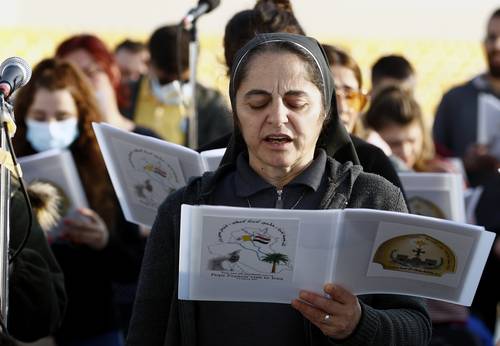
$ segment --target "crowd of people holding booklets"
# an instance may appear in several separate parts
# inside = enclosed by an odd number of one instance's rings
[[[52,56],[35,64],[30,81],[11,97],[17,128],[13,143],[16,156],[23,157],[60,150],[70,153],[88,205],[71,205],[66,192],[42,175],[28,184],[33,207],[31,233],[25,248],[11,263],[9,286],[9,313],[3,320],[0,345],[14,345],[48,337],[55,346],[260,345],[494,345],[500,294],[496,281],[500,268],[500,239],[496,236],[470,307],[439,300],[399,294],[355,294],[339,282],[324,282],[323,293],[304,289],[288,304],[251,302],[182,300],[178,298],[181,204],[305,210],[360,208],[418,214],[429,205],[409,198],[400,173],[458,173],[464,190],[477,192],[472,221],[497,235],[500,230],[500,136],[477,136],[486,112],[500,111],[500,8],[487,20],[483,44],[488,70],[446,93],[437,108],[432,130],[428,128],[414,92],[418,78],[409,58],[395,54],[380,57],[372,66],[369,93],[355,57],[332,42],[319,42],[305,31],[294,14],[290,0],[256,0],[255,7],[235,13],[225,26],[223,45],[229,85],[227,95],[198,83],[193,91],[189,82],[189,32],[174,23],[158,27],[145,43],[126,39],[112,51],[99,36],[91,33],[72,35],[59,42]],[[198,127],[197,151],[226,148],[217,170],[186,180],[187,184],[164,198],[150,227],[127,220],[92,123],[106,123],[119,130],[189,147],[189,102],[195,102]],[[11,249],[18,247],[29,217],[17,181],[13,179],[11,198]],[[147,180],[139,187],[130,187],[139,194],[151,192],[155,184]],[[241,254],[235,252],[225,260],[236,262]],[[156,171],[165,178],[170,172]]]

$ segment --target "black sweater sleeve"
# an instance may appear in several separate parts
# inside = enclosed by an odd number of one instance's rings
[[[372,173],[383,177],[402,190],[402,184],[396,171],[390,160],[381,149],[355,136],[351,136],[354,145],[358,155],[361,164],[365,172]]]
[[[11,273],[9,279],[9,298],[8,329],[11,335],[22,342],[32,342],[43,337],[50,335],[59,327],[64,315],[67,301],[63,274],[50,248],[43,232],[33,215],[33,223],[30,236],[24,249],[14,261],[11,266]],[[10,246],[14,251],[20,246],[25,234],[28,217],[28,211],[20,191],[15,191],[11,200],[10,219]]]

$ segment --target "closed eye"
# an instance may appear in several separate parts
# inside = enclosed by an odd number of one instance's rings
[[[249,107],[256,110],[265,108],[269,103],[269,100],[263,100],[259,101],[256,101],[248,102]]]
[[[272,99],[271,95],[267,93],[254,93],[246,96],[246,102],[250,108],[256,110],[265,108],[271,101]]]
[[[303,100],[285,100],[285,103],[289,109],[296,110],[301,110],[305,108],[308,104],[309,103]]]
[[[297,94],[292,93],[290,94],[287,93],[284,98],[284,102],[289,109],[299,111],[303,109],[309,105],[309,103],[307,98],[303,93]]]

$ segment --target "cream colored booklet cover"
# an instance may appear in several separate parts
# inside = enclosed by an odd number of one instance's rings
[[[421,296],[466,305],[471,303],[495,235],[481,227],[416,215],[364,209],[328,210],[291,210],[182,205],[178,297],[185,300],[235,301],[289,303],[303,289],[321,293],[325,282],[335,282],[350,288],[355,294],[386,293]]]
[[[216,169],[224,153],[224,149],[207,151],[201,154],[189,148],[152,137],[136,134],[118,129],[105,123],[92,123],[110,177],[125,217],[128,221],[149,227],[153,224],[158,207],[170,193],[185,185],[190,177],[199,176],[207,171]]]
[[[478,119],[477,142],[481,144],[486,144],[489,148],[489,153],[499,159],[500,159],[500,99],[499,99],[493,95],[485,93],[481,93],[478,98]]]
[[[22,157],[18,159],[22,169],[24,180],[29,184],[35,181],[47,182],[56,188],[61,198],[60,209],[60,213],[62,217],[70,215],[75,209],[83,207],[88,207],[88,202],[72,155],[70,151],[65,149],[54,149],[31,155]],[[58,237],[60,228],[61,227],[57,226],[48,232],[49,238],[54,239]]]
[[[410,173],[399,173],[399,177],[402,183],[407,199],[409,208],[412,213],[420,215],[446,219],[459,222],[466,222],[465,200],[462,175],[454,173],[428,173],[412,172]]]

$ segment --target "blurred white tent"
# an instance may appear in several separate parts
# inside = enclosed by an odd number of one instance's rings
[[[355,37],[366,36],[391,38],[400,37],[476,40],[482,39],[485,21],[492,10],[499,5],[497,0],[464,1],[450,0],[408,0],[404,1],[396,0],[292,0],[295,11],[308,33],[313,36],[325,36],[336,35],[340,37],[351,36]],[[76,30],[124,30],[148,33],[158,26],[167,23],[179,21],[186,12],[198,2],[194,0],[177,1],[173,0],[143,0],[139,2],[112,0],[105,1],[99,0],[73,1],[59,0],[17,0],[2,2],[2,20],[0,26],[58,27]],[[252,0],[222,0],[220,6],[212,13],[199,20],[199,32],[222,35],[226,21],[237,11],[251,7],[256,2]]]
[[[364,77],[364,88],[369,89],[369,70],[374,61],[383,54],[404,54],[416,68],[418,81],[416,96],[423,108],[425,117],[430,123],[442,94],[450,87],[466,80],[485,69],[481,45],[487,20],[492,11],[500,5],[497,0],[464,1],[459,0],[291,0],[297,17],[308,35],[315,37],[322,42],[337,45],[351,53],[360,66]],[[65,0],[17,0],[2,2],[2,20],[0,24],[0,60],[15,55],[21,56],[34,65],[42,58],[51,56],[58,43],[69,35],[84,32],[96,34],[109,44],[110,48],[125,38],[146,40],[152,31],[161,25],[178,23],[189,10],[197,5],[198,0],[143,0],[139,2],[112,0],[69,1]],[[222,40],[225,24],[236,12],[254,7],[256,0],[221,0],[220,6],[212,12],[201,17],[197,26],[202,47],[199,63],[199,80],[207,86],[213,86],[226,93],[227,83],[222,46]]]

